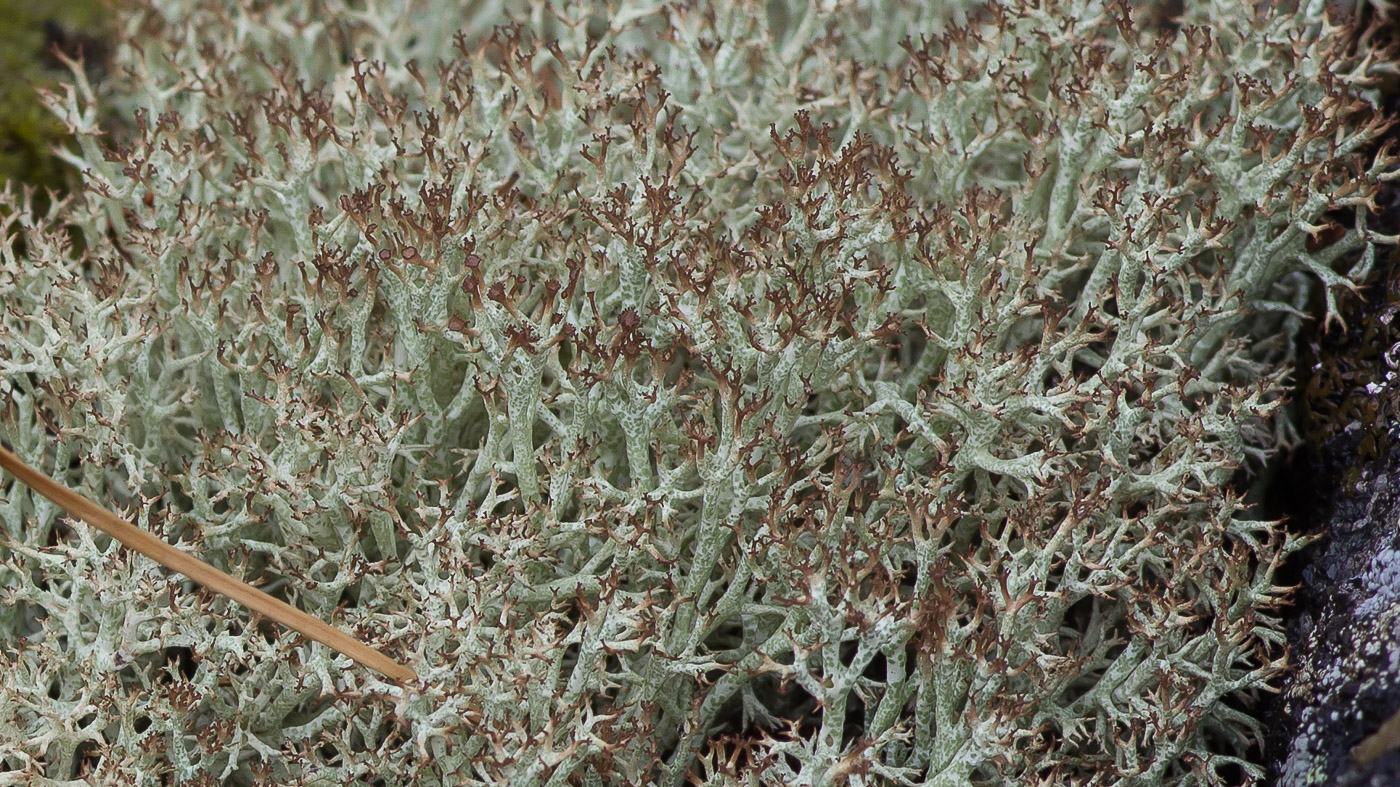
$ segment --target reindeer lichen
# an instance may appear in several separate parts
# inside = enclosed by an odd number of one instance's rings
[[[1245,509],[1233,480],[1295,437],[1279,406],[1310,293],[1330,304],[1370,270],[1384,237],[1366,228],[1365,209],[1392,161],[1373,152],[1382,128],[1368,91],[1375,65],[1323,11],[1202,2],[1169,25],[1146,25],[1117,3],[713,2],[521,3],[157,0],[116,20],[125,34],[102,83],[76,82],[51,105],[77,136],[84,189],[40,215],[12,193],[0,245],[0,437],[25,459],[153,532],[413,666],[422,681],[407,691],[120,550],[6,478],[0,488],[0,784],[81,777],[112,783],[541,784],[1215,784],[1259,777],[1253,699],[1284,667],[1275,570],[1298,543]],[[99,126],[99,105],[128,124]]]

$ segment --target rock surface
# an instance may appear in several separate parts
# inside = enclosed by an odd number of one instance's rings
[[[1300,617],[1294,624],[1292,640],[1297,670],[1286,683],[1277,707],[1280,734],[1275,743],[1279,787],[1314,785],[1400,785],[1400,748],[1394,748],[1364,766],[1353,761],[1352,751],[1400,707],[1400,528],[1400,445],[1392,445],[1386,456],[1362,465],[1359,480],[1338,493],[1331,503],[1326,525],[1330,540],[1318,550],[1311,565],[1304,570]],[[1355,455],[1360,430],[1354,430],[1347,440],[1330,448],[1338,456]],[[1333,465],[1334,475],[1347,475],[1347,469]]]
[[[1346,331],[1317,332],[1305,345],[1299,367],[1300,397],[1306,443],[1313,446],[1307,457],[1300,451],[1293,477],[1284,481],[1284,493],[1298,498],[1289,513],[1294,527],[1320,535],[1301,571],[1294,619],[1289,627],[1290,659],[1295,667],[1274,704],[1266,747],[1277,787],[1313,785],[1400,785],[1400,735],[1378,756],[1359,763],[1353,752],[1400,711],[1400,262],[1388,249],[1389,262],[1378,266],[1373,284],[1351,301]],[[1392,187],[1385,192],[1373,227],[1392,234],[1400,224],[1400,194]],[[1395,96],[1386,103],[1392,115],[1398,110]]]

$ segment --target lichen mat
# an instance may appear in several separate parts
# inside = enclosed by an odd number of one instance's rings
[[[124,545],[248,608],[333,649],[361,664],[375,670],[400,683],[417,680],[416,672],[314,617],[247,584],[175,548],[35,469],[4,447],[0,445],[0,466],[32,489],[61,507],[70,514],[114,538]]]

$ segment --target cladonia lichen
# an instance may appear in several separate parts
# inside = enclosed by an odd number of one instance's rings
[[[153,532],[410,664],[423,680],[408,692],[120,550],[6,478],[0,482],[0,784],[88,777],[105,783],[624,784],[1217,784],[1259,777],[1254,698],[1284,666],[1275,569],[1298,544],[1245,508],[1235,485],[1295,433],[1280,411],[1295,332],[1315,291],[1326,304],[1369,271],[1382,238],[1366,228],[1365,207],[1386,175],[1366,58],[1316,2],[1295,10],[1209,1],[1158,24],[1117,3],[732,2],[519,3],[157,0],[116,20],[124,33],[105,79],[51,96],[52,107],[76,135],[83,190],[38,216],[13,192],[0,246],[0,437],[28,461]]]

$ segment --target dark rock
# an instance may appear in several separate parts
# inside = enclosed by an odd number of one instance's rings
[[[1306,448],[1297,452],[1295,473],[1283,483],[1293,499],[1290,528],[1322,537],[1295,568],[1299,587],[1289,627],[1291,673],[1267,716],[1266,758],[1279,787],[1310,785],[1400,785],[1400,727],[1374,757],[1355,758],[1356,747],[1366,741],[1381,743],[1377,730],[1400,711],[1400,262],[1390,248],[1381,250],[1389,259],[1378,266],[1369,285],[1343,305],[1346,330],[1317,331],[1303,343],[1298,372],[1300,411]],[[1367,227],[1391,235],[1400,227],[1400,192],[1391,184],[1381,194]],[[1392,92],[1385,105],[1389,115],[1400,113],[1400,93]]]
[[[1331,538],[1315,552],[1310,580],[1304,579],[1291,638],[1295,670],[1287,681],[1274,709],[1273,762],[1280,787],[1311,785],[1400,785],[1400,745],[1367,764],[1354,763],[1351,752],[1400,708],[1400,527],[1400,444],[1392,443],[1387,456],[1359,465],[1359,480],[1338,491],[1328,507],[1327,528]],[[1349,477],[1353,471],[1348,460],[1356,456],[1359,433],[1330,443],[1327,478]]]

